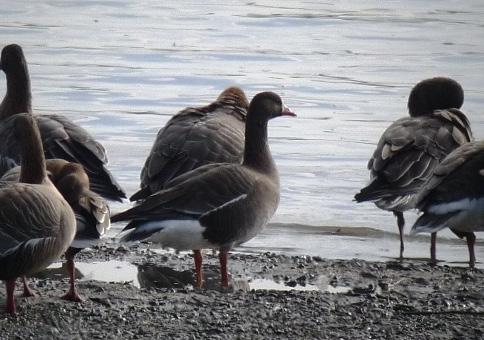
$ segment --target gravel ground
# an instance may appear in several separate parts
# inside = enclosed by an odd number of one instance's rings
[[[131,262],[138,266],[138,280],[141,288],[135,287],[132,282],[105,282],[90,280],[80,280],[77,285],[86,302],[80,304],[63,301],[58,298],[67,287],[67,279],[42,273],[30,280],[30,285],[40,296],[32,298],[17,298],[18,316],[12,317],[2,314],[0,320],[0,339],[270,339],[484,339],[484,271],[444,266],[432,267],[425,263],[409,262],[371,262],[360,260],[328,260],[315,257],[278,255],[270,253],[255,255],[232,254],[229,264],[233,286],[227,291],[221,291],[218,287],[217,257],[207,252],[204,267],[206,275],[206,289],[194,291],[191,285],[193,260],[190,254],[177,254],[150,250],[145,244],[130,247],[105,244],[79,254],[81,262],[116,260]],[[257,280],[272,283],[282,289],[297,288],[292,290],[250,289]],[[1,283],[0,304],[5,305],[4,287]]]

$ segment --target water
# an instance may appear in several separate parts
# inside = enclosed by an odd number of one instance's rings
[[[37,113],[61,113],[78,122],[106,146],[110,157],[110,168],[129,194],[137,190],[139,173],[158,129],[175,113],[186,106],[209,103],[228,85],[241,85],[250,97],[263,90],[277,91],[298,115],[298,119],[277,119],[270,123],[270,145],[280,170],[282,190],[281,204],[272,221],[315,226],[313,233],[289,227],[270,229],[247,244],[243,251],[270,249],[283,252],[317,254],[325,257],[383,259],[396,256],[398,252],[395,221],[392,215],[369,204],[352,203],[353,194],[368,181],[366,162],[384,128],[397,118],[406,114],[406,99],[412,85],[424,78],[439,75],[451,76],[462,84],[466,95],[464,109],[472,123],[476,139],[484,138],[484,76],[484,3],[480,1],[337,1],[331,2],[286,0],[275,6],[273,1],[206,1],[202,4],[196,1],[28,1],[19,0],[2,7],[0,27],[1,45],[14,42],[23,46],[30,67],[34,108]],[[325,226],[368,227],[393,233],[377,239],[363,236],[329,235],[317,231]],[[465,261],[467,257],[465,243],[459,241],[438,244],[438,257],[450,261]],[[407,244],[407,255],[414,257],[428,256],[428,242],[420,239]],[[127,208],[129,203],[113,204],[113,211]],[[483,246],[477,246],[477,258],[484,259]],[[111,235],[117,234],[122,225],[114,225]],[[409,213],[409,224],[414,220],[416,214]],[[442,237],[453,238],[450,233],[442,233]],[[0,91],[4,91],[4,81],[0,81]]]
[[[108,282],[117,282],[128,283],[138,288],[191,288],[193,284],[193,275],[192,271],[176,271],[171,268],[152,264],[139,266],[125,261],[111,260],[110,261],[85,263],[86,262],[76,262],[76,277],[81,281],[85,281],[94,280]],[[244,276],[231,278],[231,284],[234,290],[241,290],[245,291],[254,290],[272,290],[287,291],[291,290],[306,291],[321,291],[336,294],[340,293],[343,294],[350,292],[352,288],[347,286],[331,285],[328,277],[321,275],[315,279],[315,284],[311,284],[304,282],[299,283],[295,281],[288,283],[277,281],[273,278],[267,278],[260,277],[252,278]],[[68,277],[67,272],[60,263],[54,263],[39,274],[41,278],[49,277],[54,278]],[[205,277],[204,288],[212,290],[220,289],[219,278],[219,273],[205,270]]]

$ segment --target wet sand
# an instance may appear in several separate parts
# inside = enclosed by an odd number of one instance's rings
[[[329,260],[318,257],[277,255],[273,253],[263,253],[255,255],[232,254],[230,258],[231,288],[222,292],[218,287],[218,258],[210,252],[205,253],[204,269],[206,276],[206,287],[200,291],[192,289],[193,259],[189,253],[178,254],[151,248],[144,244],[129,246],[107,243],[84,251],[79,255],[80,267],[88,263],[126,263],[137,269],[136,278],[125,283],[122,275],[102,281],[90,279],[89,275],[79,278],[78,287],[86,302],[80,304],[63,301],[58,298],[67,289],[68,281],[62,270],[51,269],[30,279],[31,286],[40,296],[33,298],[17,298],[18,315],[13,318],[2,314],[0,321],[0,339],[147,339],[160,338],[183,339],[441,339],[484,339],[484,271],[444,265],[432,267],[423,261],[404,261],[374,262],[359,260]],[[0,304],[4,305],[4,287],[1,283]]]

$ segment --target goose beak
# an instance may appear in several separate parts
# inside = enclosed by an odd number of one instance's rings
[[[296,113],[291,110],[290,108],[285,105],[284,104],[283,109],[281,115],[282,116],[286,116],[297,117]]]

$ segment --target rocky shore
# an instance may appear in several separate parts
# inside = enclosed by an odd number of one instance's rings
[[[30,279],[30,286],[40,295],[33,298],[18,298],[18,316],[12,317],[2,314],[0,318],[0,339],[286,339],[484,339],[484,271],[480,269],[471,271],[467,268],[443,266],[430,267],[426,262],[371,262],[360,260],[331,260],[306,256],[288,256],[265,253],[258,255],[231,254],[229,266],[232,277],[232,287],[226,292],[218,288],[218,258],[209,252],[205,256],[206,289],[198,290],[191,288],[193,261],[191,254],[179,254],[151,249],[146,245],[122,246],[108,243],[80,253],[79,262],[121,261],[137,265],[137,282],[114,279],[110,282],[81,278],[77,283],[85,302],[80,304],[64,301],[58,298],[67,288],[67,278],[64,273],[53,270],[41,273]],[[0,304],[5,304],[4,283],[0,287]]]

